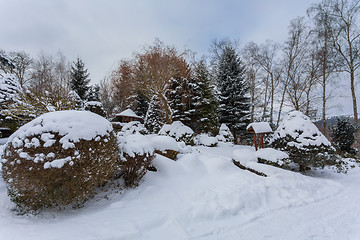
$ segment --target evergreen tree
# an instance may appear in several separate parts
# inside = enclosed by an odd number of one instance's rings
[[[143,93],[139,92],[138,93],[136,96],[135,100],[132,105],[131,108],[132,109],[134,109],[134,111],[137,115],[142,117],[145,118],[147,111],[149,107],[149,99]]]
[[[76,62],[73,62],[73,66],[71,68],[71,78],[70,83],[71,89],[75,91],[79,96],[82,100],[86,100],[88,92],[90,87],[88,85],[90,81],[90,79],[88,79],[89,75],[89,74],[85,68],[83,61],[78,58]]]
[[[204,61],[200,61],[195,69],[195,84],[198,86],[194,88],[194,97],[193,99],[197,116],[196,123],[197,127],[193,129],[197,132],[206,133],[210,133],[214,136],[218,133],[219,129],[219,120],[217,112],[218,102],[214,94],[214,88],[211,84],[210,79],[210,75]]]
[[[196,127],[197,115],[194,104],[196,100],[196,96],[194,94],[197,90],[197,85],[195,84],[193,79],[176,77],[171,79],[170,84],[168,95],[168,98],[172,112],[173,117],[173,121],[180,121],[187,126],[193,129]]]
[[[349,121],[347,118],[338,118],[337,121],[336,125],[333,126],[332,131],[332,138],[333,142],[337,145],[340,150],[345,151],[349,153],[353,153],[353,149],[351,147],[355,140],[355,134],[356,130],[354,126]]]
[[[151,100],[146,114],[144,126],[152,133],[158,133],[162,126],[165,122],[165,114],[161,107],[161,102],[158,96],[154,95]]]
[[[249,87],[245,79],[245,68],[243,65],[241,60],[234,47],[229,44],[223,48],[219,59],[217,73],[218,89],[220,93],[220,104],[219,108],[220,116],[220,123],[225,123],[233,133],[235,139],[241,138],[242,142],[248,140],[248,135],[246,132],[246,127],[250,121],[250,108]]]
[[[90,86],[87,97],[88,102],[89,101],[100,101],[100,89],[99,85],[95,84],[95,85]]]

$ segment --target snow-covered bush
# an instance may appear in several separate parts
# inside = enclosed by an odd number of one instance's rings
[[[194,145],[194,131],[189,127],[184,125],[181,121],[175,121],[171,124],[164,124],[162,128],[160,130],[158,134],[161,135],[166,135],[172,137],[177,141],[182,141],[186,143],[184,144],[190,145]]]
[[[179,144],[174,138],[167,136],[155,136],[150,139],[150,140],[155,150],[155,153],[157,153],[169,158],[173,160],[175,160],[177,156],[181,149],[180,148]]]
[[[136,134],[122,135],[124,136],[118,135],[118,141],[121,152],[121,159],[120,164],[121,176],[123,177],[126,187],[134,187],[138,185],[140,181],[146,173],[148,169],[151,164],[154,157],[154,148],[148,138],[148,137],[139,133],[134,133]]]
[[[259,163],[262,163],[275,166],[278,167],[283,167],[287,165],[288,164],[289,156],[287,153],[271,148],[264,148],[256,151],[256,155]]]
[[[9,139],[2,156],[2,175],[7,184],[11,199],[21,207],[34,210],[46,207],[80,204],[94,195],[97,186],[103,185],[115,174],[119,154],[116,139],[110,122],[98,115],[87,111],[75,111],[71,110],[47,113],[35,119],[18,129]]]
[[[230,130],[226,125],[227,124],[221,124],[219,131],[219,133],[216,137],[219,141],[226,142],[234,142],[234,138],[233,135]]]
[[[274,133],[270,143],[274,148],[287,152],[290,156],[290,160],[298,164],[300,171],[305,171],[312,167],[323,167],[326,165],[331,165],[336,164],[335,154],[334,156],[335,149],[333,148],[328,140],[311,121],[310,118],[298,111],[292,111],[285,116],[278,128]]]
[[[218,139],[216,137],[212,137],[208,135],[210,134],[200,134],[195,137],[195,142],[197,145],[201,145],[209,147],[214,147],[218,145]]]
[[[132,134],[138,133],[143,134],[147,134],[148,132],[146,128],[145,128],[143,124],[142,124],[138,121],[132,121],[128,123],[123,123],[121,129],[122,130],[118,132],[118,136],[126,136]]]
[[[106,117],[106,115],[105,111],[101,102],[95,101],[89,101],[85,103],[85,105],[84,109],[88,111],[90,111],[99,115],[103,117]]]

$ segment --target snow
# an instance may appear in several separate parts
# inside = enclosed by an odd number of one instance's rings
[[[222,123],[219,130],[219,134],[215,137],[220,141],[225,142],[229,141],[227,142],[231,142],[235,139],[234,138],[230,130],[227,126],[227,125],[223,123],[223,125]]]
[[[218,144],[218,139],[216,137],[212,137],[207,134],[200,134],[196,136],[195,141],[197,145],[201,145],[210,147],[215,146]]]
[[[160,130],[158,134],[161,135],[168,135],[173,137],[177,140],[178,140],[184,137],[191,137],[194,133],[194,131],[189,127],[184,125],[182,122],[178,121],[175,121],[171,124],[164,124],[162,128]]]
[[[283,165],[284,163],[283,159],[284,160],[289,158],[289,156],[287,153],[271,148],[264,148],[256,151],[256,154],[257,158],[260,158],[270,162],[276,163],[280,165]]]
[[[64,163],[70,162],[70,165],[73,165],[71,164],[72,158],[70,156],[65,158],[59,159],[57,159],[50,162],[45,162],[44,165],[44,169],[53,168],[61,168],[66,164]]]
[[[19,147],[25,145],[27,148],[32,146],[37,147],[41,144],[38,139],[32,138],[31,142],[27,142],[26,139],[36,135],[40,135],[42,141],[45,141],[44,147],[51,146],[55,141],[51,139],[55,136],[49,133],[58,133],[63,137],[59,140],[65,150],[66,149],[74,147],[74,143],[78,142],[82,139],[87,140],[91,140],[98,136],[106,136],[112,129],[112,125],[104,118],[91,112],[85,111],[77,111],[69,110],[67,111],[60,111],[47,113],[35,119],[21,127],[13,134],[10,136],[9,141],[14,147]]]
[[[181,147],[180,147],[178,142],[173,138],[168,136],[155,136],[150,138],[150,141],[155,150],[163,151],[167,150],[171,150],[179,152]]]
[[[247,126],[247,130],[252,129],[256,134],[261,133],[271,133],[272,131],[271,127],[270,127],[269,123],[265,122],[253,122],[255,123],[251,123]]]
[[[253,163],[257,163],[258,161],[257,157],[256,152],[251,149],[245,148],[243,149],[235,150],[233,153],[233,159],[241,163],[243,166],[252,168]]]
[[[360,167],[353,168],[347,175],[337,174],[324,170],[312,176],[308,176],[255,162],[258,153],[251,147],[223,144],[218,147],[209,148],[202,146],[192,147],[192,151],[186,154],[181,154],[177,161],[172,161],[160,155],[155,156],[154,162],[157,172],[148,172],[139,187],[120,192],[107,193],[107,199],[99,198],[88,201],[83,209],[63,211],[50,210],[36,216],[26,215],[18,215],[11,209],[15,206],[9,199],[4,181],[0,178],[0,239],[52,240],[143,239],[267,239],[275,240],[304,239],[333,240],[344,239],[357,240],[360,234],[360,187]],[[231,162],[233,158],[248,164],[251,168],[266,173],[267,177],[262,177],[240,169]],[[136,138],[139,144],[146,144],[150,136],[139,137],[140,133],[127,136]],[[264,150],[264,154],[279,154],[269,150]]]
[[[8,138],[0,138],[0,145],[1,145],[5,144],[8,140]]]
[[[331,144],[328,140],[318,129],[311,121],[309,117],[298,111],[292,111],[285,116],[281,122],[278,128],[274,133],[271,142],[272,142],[280,138],[284,138],[287,134],[292,137],[297,141],[290,141],[286,144],[289,146],[294,146],[301,149],[307,146],[321,146],[319,145],[331,146]]]
[[[102,107],[102,103],[98,101],[89,101],[85,103],[85,107],[88,106],[93,106]]]
[[[143,124],[142,124],[138,121],[132,121],[128,123],[121,123],[122,127],[121,130],[118,134],[122,136],[125,136],[136,133],[147,133],[147,129],[145,128]]]
[[[129,109],[127,109],[122,112],[115,115],[118,116],[132,117],[141,119],[142,117],[139,116],[135,114],[133,110]]]
[[[119,136],[118,139],[120,149],[125,153],[131,157],[135,157],[136,153],[138,155],[152,155],[154,152],[154,148],[151,142],[149,141],[148,136],[143,135],[139,133],[123,136]]]

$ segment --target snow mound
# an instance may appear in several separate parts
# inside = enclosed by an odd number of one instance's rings
[[[289,136],[295,140],[287,142],[287,145],[291,147],[295,147],[300,149],[304,149],[304,147],[316,146],[320,146],[322,145],[331,147],[331,143],[328,140],[318,129],[311,121],[309,117],[298,111],[292,111],[285,116],[278,128],[274,133],[272,138],[271,143],[279,139]]]
[[[180,151],[180,147],[178,142],[173,138],[168,136],[155,136],[151,138],[150,141],[155,150],[163,151],[168,150],[172,150],[178,152]]]
[[[103,137],[113,130],[110,122],[104,118],[91,112],[84,111],[67,110],[69,111],[60,111],[47,113],[35,119],[21,127],[13,134],[10,137],[8,143],[11,143],[15,147],[20,147],[24,145],[30,147],[30,146],[39,147],[39,139],[33,137],[30,143],[24,140],[34,135],[40,135],[45,147],[51,146],[56,141],[53,139],[54,135],[50,133],[57,133],[62,137],[59,141],[64,149],[74,148],[74,143],[78,142],[82,139],[87,140],[91,140],[98,136]]]
[[[161,135],[167,135],[173,137],[178,141],[183,141],[183,140],[192,138],[194,131],[189,127],[183,124],[183,123],[179,121],[175,121],[171,124],[164,124],[162,128],[160,130],[158,134]]]
[[[218,143],[218,139],[216,137],[212,137],[207,134],[200,134],[195,137],[195,142],[197,145],[201,145],[205,146],[212,147],[216,146]]]
[[[148,136],[143,135],[139,133],[129,135],[125,136],[118,136],[118,138],[119,146],[123,153],[125,153],[129,156],[131,157],[135,157],[137,155],[141,155],[148,156],[153,155],[154,151],[154,148],[151,141],[150,142]]]
[[[240,163],[246,167],[250,167],[249,164],[250,162],[250,164],[255,162],[256,163],[258,162],[256,152],[253,151],[253,150],[246,148],[242,149],[236,150],[233,152],[233,158],[235,161],[239,161]]]
[[[275,164],[281,165],[285,164],[283,160],[290,158],[288,157],[290,156],[286,153],[272,148],[262,148],[264,149],[259,149],[256,153],[257,158],[260,158],[270,162],[277,163]]]

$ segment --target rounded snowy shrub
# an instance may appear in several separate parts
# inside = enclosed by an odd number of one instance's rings
[[[278,128],[274,133],[272,138],[270,141],[271,146],[275,148],[286,152],[289,154],[290,160],[299,165],[299,170],[304,171],[308,170],[312,167],[323,167],[326,165],[333,165],[337,163],[334,149],[328,140],[311,121],[310,118],[298,111],[292,111],[284,117]]]
[[[125,186],[129,188],[137,186],[146,173],[151,164],[154,157],[154,149],[152,145],[147,136],[143,135],[139,133],[134,133],[136,134],[124,135],[125,136],[118,135],[118,141],[121,152],[121,158],[120,165],[121,175],[124,180]]]
[[[212,137],[208,135],[210,134],[200,134],[195,137],[195,142],[198,146],[199,145],[210,147],[216,147],[218,144],[218,139],[216,137]]]
[[[85,103],[85,107],[83,108],[87,111],[90,111],[99,115],[103,117],[106,117],[106,113],[101,102],[95,101],[89,101]]]
[[[160,130],[158,134],[161,135],[166,135],[172,137],[177,141],[182,141],[186,143],[184,144],[190,145],[194,145],[194,131],[189,127],[183,124],[183,123],[179,121],[175,121],[171,124],[164,124],[162,128]]]
[[[117,168],[119,154],[116,139],[110,122],[98,115],[87,111],[60,111],[45,114],[37,118],[18,129],[9,139],[2,156],[2,175],[7,184],[11,200],[26,209],[33,210],[47,207],[71,205],[77,206],[93,196],[98,186],[103,185],[114,176]]]
[[[150,139],[151,143],[154,148],[155,153],[157,153],[164,156],[169,158],[173,160],[175,160],[180,151],[180,147],[178,143],[174,138],[167,136],[155,136]]]

